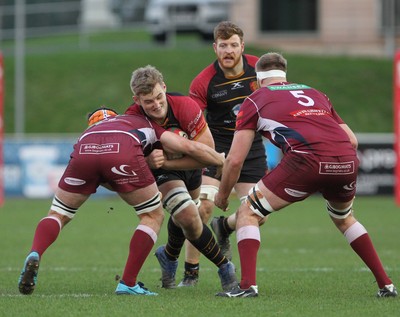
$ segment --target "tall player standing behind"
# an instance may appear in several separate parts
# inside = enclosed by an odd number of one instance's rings
[[[223,21],[214,28],[214,41],[213,46],[217,59],[198,74],[191,83],[189,94],[199,105],[202,110],[206,112],[206,120],[212,133],[217,151],[228,153],[232,142],[235,128],[236,116],[241,104],[245,98],[257,89],[257,82],[254,66],[258,59],[256,56],[244,54],[243,30],[233,23],[228,21]],[[241,200],[246,197],[250,188],[263,176],[265,171],[258,167],[263,166],[267,169],[265,150],[261,136],[257,135],[245,162],[238,182],[234,188],[238,196]],[[201,202],[199,210],[204,223],[208,223],[214,208],[214,197],[218,190],[220,179],[216,177],[215,167],[208,167],[203,174],[200,198]],[[235,213],[228,217],[214,218],[211,223],[222,251],[227,258],[231,259],[229,236],[234,230],[236,221]],[[179,286],[194,286],[198,280],[200,254],[194,247],[187,243],[185,263],[185,272],[184,277]]]

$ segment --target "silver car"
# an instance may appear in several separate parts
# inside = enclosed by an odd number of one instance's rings
[[[186,32],[195,33],[199,33],[204,40],[208,40],[213,39],[213,28],[220,22],[229,19],[230,4],[230,0],[150,0],[145,11],[145,21],[154,40],[161,42],[165,42],[170,34],[175,32],[180,33]]]

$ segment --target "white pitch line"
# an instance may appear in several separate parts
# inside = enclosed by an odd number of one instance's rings
[[[256,271],[267,272],[330,272],[348,270],[343,268],[337,267],[295,267],[285,268],[263,267],[258,267]],[[66,267],[45,267],[39,270],[42,272],[84,272],[88,271],[93,272],[107,272],[115,274],[119,274],[122,269],[115,268],[105,269],[104,267],[100,268]],[[11,267],[0,267],[0,272],[20,272],[21,268]],[[400,267],[385,267],[385,271],[392,271],[390,272],[400,271]],[[358,272],[370,271],[368,268],[363,266],[352,270]],[[143,271],[157,272],[161,272],[160,268],[148,268]],[[206,267],[202,267],[201,270],[207,272],[216,270],[216,268]],[[236,268],[240,271],[240,265]]]
[[[82,293],[84,294],[58,294],[42,295],[44,294],[38,295],[34,295],[35,297],[48,298],[79,298],[98,297],[104,297],[112,295],[110,294],[98,295],[88,294]],[[0,297],[15,298],[22,297],[26,297],[26,295],[18,294],[0,294]]]

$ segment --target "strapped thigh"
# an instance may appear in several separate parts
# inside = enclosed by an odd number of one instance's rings
[[[137,215],[143,214],[144,213],[148,213],[160,207],[161,205],[161,193],[159,192],[157,192],[154,196],[146,201],[139,204],[133,206],[135,209]]]
[[[257,183],[254,187],[249,190],[249,193],[246,199],[246,202],[248,206],[254,213],[263,218],[273,212],[274,210],[259,189]]]
[[[167,193],[163,199],[163,206],[166,210],[166,211],[172,215],[179,213],[181,211],[187,207],[191,204],[195,205],[195,204],[191,197],[186,188],[182,187],[178,187],[171,190]]]
[[[208,200],[212,202],[214,202],[215,195],[216,195],[218,191],[218,187],[213,185],[201,185],[201,189],[200,198],[202,200]]]
[[[330,216],[336,219],[344,219],[348,217],[351,213],[352,211],[352,209],[353,201],[350,206],[344,209],[336,209],[332,207],[329,203],[329,201],[326,201],[326,207],[328,212]]]
[[[78,208],[69,207],[69,206],[64,203],[61,199],[56,196],[54,196],[51,207],[51,210],[57,212],[57,213],[65,216],[71,219],[74,217],[78,209]]]

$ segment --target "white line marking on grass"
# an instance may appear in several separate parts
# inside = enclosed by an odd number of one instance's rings
[[[292,267],[284,268],[262,267],[258,267],[256,271],[265,272],[332,272],[337,271],[339,272],[347,269],[339,267]],[[109,269],[102,267],[85,268],[81,267],[48,267],[40,270],[40,272],[85,272],[89,271],[94,272],[100,272],[117,273],[122,270],[117,268],[111,268]],[[11,267],[0,267],[0,272],[20,272],[21,268]],[[400,267],[385,267],[385,271],[392,272],[400,271]],[[352,270],[356,272],[361,272],[370,271],[368,267],[360,267]],[[212,267],[202,267],[201,271],[205,272],[216,271],[216,268]],[[156,273],[161,272],[161,268],[148,268],[143,271],[148,271]],[[237,266],[237,270],[240,271],[240,266]]]
[[[88,294],[82,293],[84,294],[57,294],[43,295],[45,294],[37,295],[33,295],[34,297],[49,298],[79,298],[98,297],[103,297],[108,296],[111,294],[98,295]],[[18,294],[0,294],[0,297],[13,297],[11,298],[20,297],[26,297],[26,295]]]
[[[264,268],[266,267],[260,268],[260,266],[257,270],[257,271],[264,272],[324,272],[333,272],[348,271],[348,270],[344,268],[340,268],[336,267],[337,268],[329,267],[325,267],[305,268],[301,267],[293,268],[281,268],[277,269],[271,268]],[[357,268],[351,270],[354,272],[370,272],[370,269],[366,267],[361,267]],[[392,272],[399,271],[400,269],[398,268],[393,268],[385,267],[386,272]]]
[[[49,272],[49,271],[54,272],[85,272],[89,271],[94,272],[117,272],[121,271],[121,268],[115,268],[93,267],[55,267],[45,266],[42,268],[40,268],[40,272],[46,271]],[[1,267],[0,271],[5,272],[12,272],[16,271],[20,272],[22,268],[18,267],[19,268],[13,267]]]

